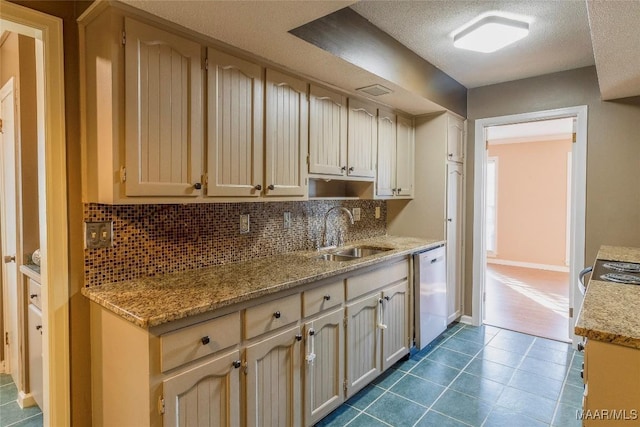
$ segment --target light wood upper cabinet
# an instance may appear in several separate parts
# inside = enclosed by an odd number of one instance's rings
[[[415,142],[413,121],[405,117],[397,116],[396,129],[396,152],[395,159],[396,197],[413,198],[415,176],[414,178],[415,156]]]
[[[211,360],[163,381],[163,387],[165,403],[164,422],[164,427],[202,427],[235,426],[240,425],[240,362],[238,350]]]
[[[448,160],[458,162],[464,162],[464,121],[457,117],[447,113],[447,154]]]
[[[376,191],[377,196],[395,196],[396,146],[396,115],[387,110],[379,109],[378,124],[378,150],[377,148],[378,157]]]
[[[378,122],[378,159],[376,189],[376,198],[412,198],[414,185],[414,130],[412,120],[401,116],[397,116],[389,110],[379,109]]]
[[[375,178],[376,174],[376,154],[378,134],[377,117],[377,109],[360,101],[353,99],[349,99],[348,128],[348,135],[347,144],[348,148],[347,165],[347,175],[354,177]]]
[[[207,48],[208,66],[208,85],[207,98],[208,104],[207,171],[208,179],[207,196],[248,197],[257,197],[262,193],[263,137],[262,125],[263,121],[263,94],[262,71],[260,66],[221,52]]]
[[[273,70],[267,69],[266,73],[265,152],[265,196],[303,196],[307,195],[306,170],[306,159],[308,147],[308,86],[306,82],[286,75]]]
[[[202,138],[202,103],[201,94],[202,86],[201,49],[199,44],[125,17],[126,44],[125,48],[126,116],[126,196],[195,196],[201,193],[195,188],[200,181],[202,163],[200,158]]]
[[[342,176],[346,174],[347,164],[347,98],[334,92],[311,85],[310,89],[309,122],[309,152],[310,158],[309,173]]]

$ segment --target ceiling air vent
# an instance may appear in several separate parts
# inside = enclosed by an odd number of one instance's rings
[[[389,89],[385,87],[378,84],[373,84],[375,85],[372,85],[360,88],[357,88],[356,91],[362,92],[372,96],[379,96],[391,93],[392,91]]]

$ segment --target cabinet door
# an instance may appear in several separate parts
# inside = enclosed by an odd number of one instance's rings
[[[346,339],[346,362],[347,370],[346,379],[347,383],[346,398],[350,397],[380,374],[381,370],[379,341],[380,337],[378,322],[381,308],[381,295],[377,293],[363,298],[346,305],[347,332]]]
[[[239,351],[235,351],[204,363],[163,381],[163,391],[165,402],[164,427],[182,426],[226,426],[239,425],[240,420],[239,399],[240,382],[239,377],[240,368]]]
[[[246,414],[247,426],[273,427],[299,426],[301,423],[302,401],[301,397],[300,362],[301,344],[300,328],[296,326],[281,333],[268,337],[257,343],[247,347],[246,352],[247,373],[246,378]]]
[[[202,91],[201,46],[196,43],[125,17],[126,42],[125,49],[125,70],[126,90],[125,103],[126,167],[125,190],[127,196],[196,196],[200,194],[193,185],[201,181],[202,163]]]
[[[409,352],[409,300],[408,283],[406,280],[382,290],[382,316],[381,323],[387,327],[382,330],[382,367],[383,371],[387,369],[403,357]]]
[[[343,96],[321,88],[310,86],[309,122],[309,151],[310,156],[309,173],[345,176],[347,165],[347,98]]]
[[[463,187],[463,164],[448,162],[447,167],[447,222],[446,226],[447,268],[447,277],[448,323],[452,322],[462,314],[462,231]]]
[[[313,425],[330,412],[342,404],[344,400],[343,386],[344,374],[344,310],[341,308],[305,324],[305,348],[306,359],[304,388],[305,392],[305,425]]]
[[[376,196],[393,196],[395,192],[395,180],[396,146],[396,118],[394,114],[387,110],[379,109],[378,124],[377,172],[376,191]]]
[[[265,196],[303,196],[307,193],[306,178],[306,158],[308,146],[308,96],[307,83],[272,70],[266,70],[266,104],[265,185]]]
[[[262,124],[263,120],[262,69],[257,65],[209,48],[208,53],[208,104],[207,173],[208,177],[207,196],[233,196],[256,197],[262,192],[263,137]]]
[[[29,386],[29,390],[37,404],[41,408],[43,408],[43,371],[42,348],[42,312],[35,306],[29,303],[28,312],[28,334]]]
[[[449,114],[447,116],[448,129],[447,136],[447,144],[448,160],[459,162],[464,162],[464,124],[463,120]]]
[[[378,129],[377,122],[377,110],[376,108],[354,99],[349,99],[348,128],[348,138],[347,142],[348,148],[348,175],[352,176],[370,178],[375,178],[376,170],[377,133]]]
[[[395,167],[396,189],[396,196],[407,198],[413,197],[414,179],[415,149],[414,127],[411,119],[398,116],[396,130],[397,130]]]

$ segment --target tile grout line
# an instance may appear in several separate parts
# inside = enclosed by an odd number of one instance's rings
[[[43,414],[40,411],[39,413],[29,416],[29,417],[18,420],[15,422],[6,426],[6,427],[10,427],[18,425],[18,424],[28,420],[33,419]]]

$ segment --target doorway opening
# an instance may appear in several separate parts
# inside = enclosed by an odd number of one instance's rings
[[[485,188],[486,254],[487,258],[484,298],[484,323],[494,326],[565,342],[569,341],[569,292],[570,200],[571,154],[573,142],[574,117],[486,127],[486,183]]]
[[[505,317],[506,305],[498,297],[487,305],[485,298],[501,289],[506,299],[520,298],[521,308],[511,310],[518,312],[521,326],[513,325],[506,327],[577,344],[578,340],[573,331],[575,320],[573,315],[574,307],[580,307],[583,298],[574,284],[584,263],[585,233],[587,108],[578,106],[558,109],[475,120],[474,221],[473,250],[473,324],[480,325],[487,319],[491,324],[500,321],[499,316]],[[499,154],[502,144],[491,145],[492,131],[494,140],[500,140],[500,131],[509,130],[509,125],[537,127],[537,122],[564,119],[571,124],[571,138],[570,149],[562,154],[562,144],[555,147],[559,152],[556,160],[564,171],[565,180],[557,178],[550,184],[545,181],[554,173],[545,165],[547,173],[537,174],[531,153],[525,157],[526,164],[519,166],[521,172],[528,167],[530,176],[515,191],[521,202],[517,203],[504,199],[500,186],[510,186],[513,182],[502,184],[500,177],[508,171],[511,161]],[[565,207],[553,209],[555,221],[559,230],[554,234],[554,245],[539,232],[527,239],[521,236],[533,230],[532,221],[539,226],[547,212],[551,190],[559,193],[552,198]],[[566,331],[555,336],[529,329],[542,315],[531,308],[538,308],[544,311],[547,317],[556,317]],[[519,204],[524,205],[525,213],[515,214],[511,226],[500,207],[513,207]],[[537,197],[527,186],[531,185],[542,182],[546,187],[539,188]],[[550,249],[545,251],[545,245],[554,247],[554,258],[548,258]],[[539,149],[545,142],[539,142],[529,146]],[[503,144],[517,152],[517,144]],[[537,246],[542,247],[537,258],[533,257]],[[511,135],[515,142],[523,142],[517,136]],[[501,239],[501,234],[507,234],[507,240]],[[528,313],[523,312],[523,308],[529,309]]]

